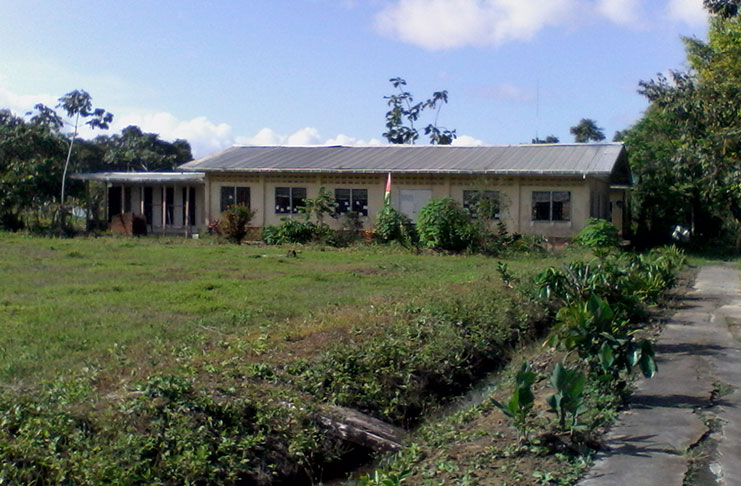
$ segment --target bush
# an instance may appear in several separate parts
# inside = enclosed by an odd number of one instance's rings
[[[239,245],[247,234],[247,227],[255,212],[249,208],[243,205],[229,206],[224,213],[220,223],[222,232],[227,239]]]
[[[0,213],[0,229],[2,229],[15,232],[24,229],[25,226],[23,221],[16,213],[8,211]]]
[[[377,240],[386,243],[395,241],[407,246],[417,245],[417,233],[411,220],[405,215],[399,212],[391,206],[387,205],[378,213],[375,225],[375,232]]]
[[[272,245],[277,245],[291,243],[303,244],[312,241],[316,236],[318,228],[317,225],[309,221],[304,222],[292,219],[283,219],[282,225],[276,226],[270,225],[263,230],[263,239],[265,243]]]
[[[587,224],[579,233],[574,240],[574,243],[593,249],[598,249],[615,248],[619,245],[620,239],[617,228],[609,221],[602,219],[589,218]]]
[[[458,202],[451,198],[445,197],[432,199],[423,207],[419,214],[417,226],[420,242],[423,246],[440,250],[459,252],[467,248],[472,248],[476,244],[477,232],[468,213],[464,210]]]

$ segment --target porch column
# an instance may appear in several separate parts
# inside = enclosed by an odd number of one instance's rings
[[[86,208],[86,226],[85,231],[88,232],[90,231],[91,223],[90,225],[91,217],[91,211],[92,213],[91,204],[91,197],[90,180],[85,180],[86,197],[87,201]]]
[[[165,232],[166,224],[166,187],[164,184],[161,188],[161,199],[162,219],[161,217],[162,223],[162,230],[163,234]]]
[[[140,215],[144,216],[144,194],[145,190],[144,189],[144,184],[140,185]]]
[[[189,203],[190,195],[190,186],[186,186],[185,197],[185,222],[184,220],[185,233],[186,239],[189,235],[190,227],[190,207]]]
[[[121,205],[120,214],[123,214],[125,210],[125,185],[121,183],[121,192],[120,201]]]

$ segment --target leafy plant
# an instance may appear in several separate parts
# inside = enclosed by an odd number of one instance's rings
[[[458,252],[473,246],[476,233],[469,213],[465,211],[457,201],[448,197],[431,199],[420,211],[417,222],[417,228],[421,245],[430,248]]]
[[[528,362],[524,362],[516,376],[515,381],[515,387],[511,397],[506,405],[494,400],[493,403],[507,416],[512,420],[514,426],[521,436],[527,439],[527,420],[532,411],[534,403],[534,395],[531,388],[536,380],[536,375],[531,370]]]
[[[382,242],[387,243],[394,241],[398,242],[405,246],[411,246],[416,245],[418,237],[414,226],[409,218],[389,205],[386,205],[378,212],[375,227],[375,233],[378,240]]]
[[[310,242],[315,237],[317,230],[317,225],[310,221],[304,222],[288,218],[284,218],[281,225],[277,226],[268,226],[264,228],[262,236],[266,244],[273,245],[278,245],[290,243],[297,243],[301,244]]]
[[[220,222],[221,230],[227,239],[235,243],[240,244],[247,234],[248,227],[249,223],[256,212],[243,205],[235,205],[227,208],[223,214]]]
[[[319,226],[324,226],[324,217],[334,213],[336,204],[335,200],[332,194],[323,187],[321,187],[316,198],[308,198],[304,200],[304,205],[297,209],[304,215],[306,222],[309,222],[312,215],[314,215],[317,221]]]
[[[497,273],[499,274],[502,281],[507,287],[514,288],[514,283],[518,280],[512,273],[509,269],[508,264],[498,261],[497,264]]]
[[[438,119],[441,107],[448,102],[448,95],[446,90],[434,92],[431,98],[423,102],[414,103],[412,93],[405,91],[406,81],[399,77],[388,80],[399,93],[383,97],[388,100],[387,104],[390,108],[385,117],[387,131],[382,134],[391,144],[414,144],[419,137],[419,133],[415,125],[424,110],[436,110],[434,122],[424,127],[425,135],[430,136],[430,144],[450,145],[456,137],[456,131],[437,126]]]
[[[586,225],[578,234],[574,239],[574,243],[593,249],[603,249],[616,248],[620,241],[618,230],[612,223],[604,219],[589,218]]]
[[[557,322],[548,340],[552,345],[560,345],[569,351],[576,350],[580,357],[590,362],[594,368],[600,367],[601,371],[614,381],[619,381],[621,372],[631,373],[634,366],[638,365],[644,375],[649,378],[653,376],[657,369],[654,359],[654,350],[650,341],[635,342],[633,334],[628,330],[628,322],[617,317],[606,300],[592,294],[586,302],[575,302],[560,309],[557,315]]]
[[[382,472],[376,469],[372,474],[368,474],[361,476],[358,482],[359,486],[398,486],[405,482],[407,478],[412,472],[407,470],[399,473],[387,472]]]
[[[561,363],[557,363],[554,367],[550,380],[551,384],[556,392],[547,399],[547,403],[556,414],[559,421],[559,425],[563,430],[567,426],[566,421],[568,417],[570,420],[568,426],[572,435],[577,425],[579,416],[585,409],[583,402],[584,396],[583,394],[586,381],[585,375],[578,370],[565,368]]]

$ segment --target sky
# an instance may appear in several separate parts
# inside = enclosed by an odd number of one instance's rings
[[[686,66],[682,37],[706,38],[707,18],[698,0],[175,0],[82,1],[0,0],[0,106],[23,116],[38,102],[54,107],[59,97],[78,88],[91,94],[94,104],[115,114],[111,130],[92,134],[113,134],[132,124],[170,141],[183,137],[190,142],[196,159],[236,144],[269,145],[384,144],[386,97],[395,92],[388,79],[402,76],[415,100],[424,101],[436,91],[448,90],[449,102],[441,108],[437,125],[457,131],[459,145],[500,145],[530,143],[533,138],[555,135],[563,142],[574,141],[568,130],[583,118],[593,118],[609,138],[638,120],[648,104],[637,92],[639,82]],[[424,116],[418,127],[434,121]]]

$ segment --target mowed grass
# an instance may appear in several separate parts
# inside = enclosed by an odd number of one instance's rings
[[[497,279],[497,260],[480,256],[415,255],[407,251],[371,246],[340,250],[302,247],[296,257],[288,256],[286,248],[222,244],[216,240],[195,240],[155,238],[94,238],[52,239],[0,233],[0,381],[32,384],[38,380],[73,373],[88,366],[96,369],[120,366],[135,368],[146,363],[154,364],[178,355],[178,348],[196,346],[206,348],[226,339],[263,336],[278,332],[286,335],[326,324],[323,318],[329,314],[342,314],[344,322],[332,319],[333,325],[362,326],[357,317],[373,306],[414,301],[416,296],[429,294],[481,279]],[[517,275],[528,276],[560,260],[553,254],[547,258],[522,257],[507,262]]]

